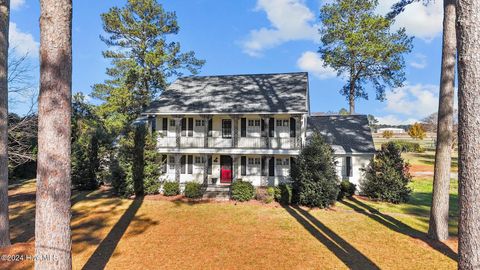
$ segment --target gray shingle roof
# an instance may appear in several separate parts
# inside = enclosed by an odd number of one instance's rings
[[[223,76],[191,76],[178,79],[164,91],[157,101],[153,102],[143,113],[172,114],[193,113],[197,114],[220,113],[308,113],[308,73],[283,73],[281,74],[227,75]]]
[[[337,154],[352,153],[374,153],[375,149],[371,132],[368,122],[367,116],[363,115],[325,115],[321,116],[309,116],[307,122],[307,131],[309,136],[313,131],[317,131],[321,133]]]

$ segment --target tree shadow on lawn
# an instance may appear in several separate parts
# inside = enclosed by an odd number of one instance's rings
[[[380,269],[376,264],[367,257],[330,229],[309,213],[299,207],[283,205],[284,209],[293,217],[313,236],[326,247],[350,269]]]
[[[350,202],[346,200],[341,201],[342,204],[349,207],[355,211],[364,215],[374,220],[388,228],[396,232],[401,233],[422,241],[431,247],[445,255],[453,260],[458,261],[458,257],[456,253],[450,248],[442,242],[432,240],[427,237],[426,234],[409,226],[406,224],[390,216],[382,213],[368,205],[362,202],[355,198],[350,198]]]
[[[91,269],[104,269],[113,254],[115,249],[132,222],[139,222],[132,229],[131,234],[137,235],[143,232],[151,225],[156,225],[158,223],[148,218],[143,218],[136,215],[143,202],[144,198],[140,197],[135,199],[134,199],[122,216],[112,228],[108,234],[101,242],[85,264],[82,269],[86,270]],[[81,224],[83,225],[90,226],[89,230],[95,231],[97,226],[101,226],[94,219],[88,224]]]

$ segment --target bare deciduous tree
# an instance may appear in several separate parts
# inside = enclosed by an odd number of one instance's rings
[[[459,223],[459,269],[480,269],[480,149],[480,142],[479,138],[480,130],[480,44],[480,0],[457,0],[457,35],[459,87],[458,89],[459,105],[459,203],[460,210]]]
[[[38,146],[36,211],[35,226],[35,254],[40,257],[50,256],[50,260],[36,260],[34,269],[56,269],[67,270],[72,268],[71,249],[71,230],[70,226],[71,210],[71,92],[72,74],[72,0],[40,0],[41,13],[40,20],[40,88],[38,110]]]
[[[9,26],[10,4],[10,0],[0,0],[0,247],[10,246],[9,225],[8,200],[8,66]]]

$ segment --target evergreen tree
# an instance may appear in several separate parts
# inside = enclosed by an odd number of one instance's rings
[[[336,166],[332,148],[327,144],[319,133],[315,133],[309,139],[308,143],[302,150],[300,154],[292,164],[291,175],[293,181],[292,186],[292,202],[302,205],[324,208],[333,204],[336,200],[340,190],[339,185],[339,180],[336,171]]]
[[[401,149],[393,142],[389,142],[382,145],[382,149],[376,155],[365,170],[365,177],[361,183],[361,192],[372,199],[385,201],[393,203],[399,203],[408,201],[411,190],[408,185],[411,181],[411,176],[409,173],[409,166],[407,162],[406,164],[401,156]]]
[[[106,73],[110,78],[103,83],[94,85],[93,90],[94,97],[105,102],[98,109],[99,115],[105,119],[106,128],[115,134],[122,132],[131,121],[137,118],[140,112],[162,91],[166,88],[170,79],[180,76],[185,72],[196,74],[205,61],[197,59],[192,51],[182,53],[180,43],[169,40],[173,36],[179,33],[179,28],[175,12],[166,12],[156,0],[128,0],[124,7],[113,7],[107,12],[101,15],[104,30],[108,35],[100,37],[110,49],[103,52],[104,57],[111,60],[112,67],[108,68]]]
[[[377,0],[336,0],[322,7],[320,17],[322,24],[320,31],[322,44],[318,51],[326,65],[336,70],[339,75],[348,79],[340,93],[348,98],[350,109],[350,114],[355,114],[355,99],[360,98],[368,99],[368,95],[365,89],[365,84],[369,83],[376,89],[376,96],[378,100],[385,100],[385,89],[389,87],[393,88],[402,86],[405,79],[404,69],[405,65],[403,54],[411,51],[412,45],[412,38],[408,37],[403,28],[395,32],[391,31],[393,20],[376,14]]]
[[[117,194],[126,197],[133,195],[140,196],[147,194],[154,194],[159,192],[160,186],[160,178],[162,173],[161,169],[162,165],[161,155],[156,149],[156,133],[148,133],[144,125],[139,125],[132,128],[121,137],[118,143],[118,152],[115,158],[113,158],[110,165],[112,184]]]

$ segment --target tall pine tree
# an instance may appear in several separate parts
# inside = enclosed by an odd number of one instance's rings
[[[93,90],[93,96],[105,102],[97,109],[100,116],[105,119],[106,128],[115,134],[120,132],[160,93],[167,87],[170,80],[181,75],[185,72],[196,74],[206,61],[196,59],[194,51],[181,52],[180,42],[171,41],[171,37],[179,33],[179,27],[175,12],[166,12],[156,0],[128,0],[124,7],[113,7],[107,12],[101,15],[104,30],[106,35],[100,37],[110,49],[103,52],[104,57],[111,60],[112,65],[106,72],[110,78],[103,83],[94,85]]]
[[[322,45],[319,49],[322,59],[326,65],[336,70],[338,75],[346,78],[347,82],[339,92],[349,100],[350,114],[355,114],[355,100],[360,98],[368,99],[368,94],[365,88],[365,84],[369,83],[376,89],[376,96],[377,100],[384,100],[386,87],[401,87],[405,79],[404,69],[405,65],[403,54],[410,52],[412,47],[412,38],[407,36],[403,28],[395,32],[390,30],[394,20],[376,14],[377,0],[336,0],[322,7],[320,17],[322,25],[320,29]]]

